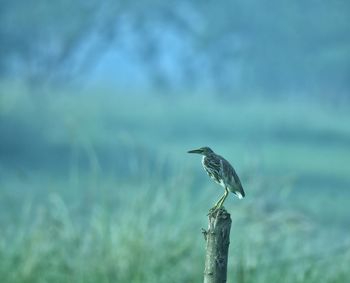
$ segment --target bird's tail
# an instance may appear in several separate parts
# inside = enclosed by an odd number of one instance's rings
[[[234,193],[239,199],[243,199],[245,197],[245,193],[243,189],[240,191],[235,191]]]

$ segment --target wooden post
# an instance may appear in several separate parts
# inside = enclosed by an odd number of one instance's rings
[[[206,241],[206,255],[205,262],[204,279],[204,283],[223,283],[227,281],[227,273],[228,251],[230,241],[230,237],[231,219],[230,215],[224,208],[220,208],[217,212],[209,213],[209,224],[207,232],[203,229],[204,237]]]

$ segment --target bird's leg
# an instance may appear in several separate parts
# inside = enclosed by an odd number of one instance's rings
[[[221,197],[214,205],[210,210],[211,211],[216,211],[219,204],[223,198],[224,198],[225,194],[222,196]]]
[[[225,188],[225,191],[223,196],[217,201],[213,207],[213,208],[210,209],[210,212],[214,212],[221,208],[221,207],[223,204],[229,192],[227,188]]]
[[[226,187],[225,190],[225,192],[222,198],[221,198],[219,203],[217,209],[220,209],[221,208],[229,193],[229,191]]]

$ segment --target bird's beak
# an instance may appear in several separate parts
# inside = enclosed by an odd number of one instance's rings
[[[200,149],[194,149],[196,150],[191,150],[187,152],[190,153],[196,153],[201,154],[202,152],[202,150]]]

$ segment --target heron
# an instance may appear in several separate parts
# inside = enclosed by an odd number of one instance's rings
[[[212,209],[210,209],[211,212],[215,212],[221,208],[230,191],[231,192],[240,199],[245,198],[245,194],[240,180],[232,165],[224,158],[216,153],[209,147],[205,146],[198,149],[188,151],[188,153],[194,153],[202,155],[202,164],[209,177],[225,189],[223,196],[217,201]]]

